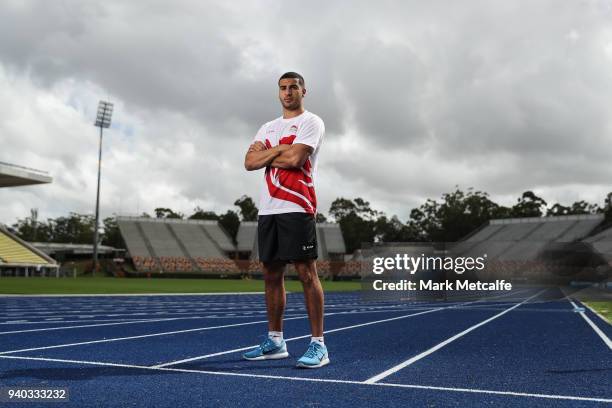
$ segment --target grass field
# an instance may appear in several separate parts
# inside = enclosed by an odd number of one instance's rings
[[[587,301],[583,303],[587,304],[605,318],[610,323],[612,323],[612,301]]]
[[[0,281],[0,294],[95,294],[158,293],[208,293],[231,292],[262,292],[264,288],[264,280],[218,279],[163,279],[95,277],[67,278],[44,278],[38,277],[22,278],[2,277]],[[360,282],[334,281],[321,281],[325,291],[354,291],[360,289]],[[291,292],[302,292],[300,281],[286,280],[286,289]]]

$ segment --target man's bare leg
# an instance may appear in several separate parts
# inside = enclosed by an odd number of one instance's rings
[[[265,294],[268,322],[268,327],[269,331],[273,331],[282,332],[283,322],[283,317],[286,301],[286,296],[284,284],[284,277],[285,263],[273,262],[275,263],[264,263]]]
[[[311,332],[313,337],[323,337],[324,294],[317,273],[315,260],[309,260],[307,261],[295,261],[294,265],[303,286],[305,302],[310,322]]]
[[[268,338],[261,345],[250,351],[244,353],[243,356],[246,360],[262,360],[286,358],[289,356],[286,345],[282,338],[282,333],[283,317],[286,300],[284,284],[284,275],[285,263],[265,263],[263,268],[265,283],[265,294],[269,329]]]

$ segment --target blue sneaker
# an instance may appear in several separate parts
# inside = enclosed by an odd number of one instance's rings
[[[303,368],[319,368],[329,364],[328,352],[326,347],[318,343],[313,341],[310,344],[307,350],[303,356],[298,360],[296,366]]]
[[[267,337],[259,346],[254,349],[243,354],[243,358],[247,360],[259,360],[278,359],[287,358],[289,355],[286,344],[283,339],[278,346],[274,341]]]

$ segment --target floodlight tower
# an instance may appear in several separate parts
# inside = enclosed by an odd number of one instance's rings
[[[98,106],[97,115],[95,123],[95,126],[100,128],[99,149],[98,171],[96,204],[95,213],[94,247],[93,252],[93,265],[92,276],[98,269],[99,224],[99,211],[100,189],[101,170],[102,152],[103,129],[110,127],[113,108],[113,104],[105,101],[100,101]]]

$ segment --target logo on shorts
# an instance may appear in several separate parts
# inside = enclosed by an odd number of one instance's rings
[[[314,244],[309,244],[311,245],[303,245],[302,249],[305,250],[303,251],[309,250],[314,248]]]

